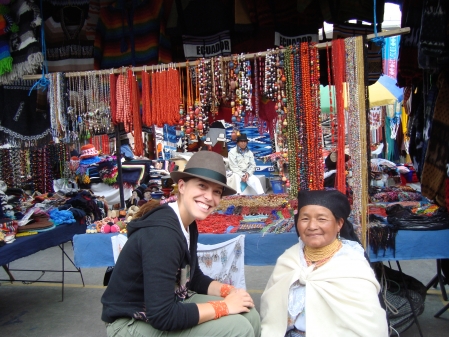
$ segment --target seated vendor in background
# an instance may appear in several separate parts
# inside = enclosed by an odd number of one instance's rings
[[[121,147],[120,149],[122,157],[126,158],[125,159],[125,160],[130,161],[134,159],[134,154],[130,144],[130,140],[128,136],[128,134],[123,134],[125,135],[120,136]]]
[[[68,144],[70,153],[70,157],[79,157],[80,155],[76,147],[76,144],[74,143],[70,143]]]
[[[261,183],[259,179],[253,175],[256,167],[255,161],[253,153],[249,150],[248,146],[248,140],[246,134],[241,133],[237,138],[237,145],[232,149],[228,152],[229,167],[233,174],[236,184],[235,186],[238,194],[242,194],[242,185],[245,186],[246,184],[251,187],[255,190],[256,194],[265,194]],[[240,184],[243,182],[244,184]]]

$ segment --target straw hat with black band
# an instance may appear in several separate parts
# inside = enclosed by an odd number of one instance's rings
[[[192,156],[186,165],[183,171],[172,171],[170,175],[176,184],[180,179],[193,178],[198,178],[221,185],[224,189],[223,190],[222,196],[232,195],[238,193],[226,184],[227,181],[226,176],[226,171],[222,156],[212,151],[199,151]]]

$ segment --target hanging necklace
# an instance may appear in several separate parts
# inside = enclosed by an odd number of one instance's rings
[[[342,242],[336,238],[332,243],[324,247],[317,248],[313,248],[306,246],[304,248],[304,255],[306,262],[308,266],[314,264],[316,269],[320,267],[330,260],[342,247]]]

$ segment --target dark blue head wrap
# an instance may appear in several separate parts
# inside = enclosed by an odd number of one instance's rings
[[[300,209],[305,206],[312,205],[318,205],[329,209],[337,219],[342,218],[344,223],[340,231],[340,236],[345,239],[360,242],[354,231],[353,226],[347,219],[350,215],[351,209],[348,199],[344,194],[336,190],[321,190],[317,191],[298,191],[298,210],[295,216],[295,226],[298,236],[300,235],[296,226],[298,220]]]

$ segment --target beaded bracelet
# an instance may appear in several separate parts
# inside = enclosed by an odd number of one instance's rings
[[[215,312],[215,316],[214,319],[217,319],[221,317],[229,315],[229,311],[227,306],[225,302],[223,301],[210,301],[207,303],[210,303],[213,307]]]
[[[231,285],[227,284],[223,284],[220,289],[220,296],[224,298],[229,295],[232,290],[236,288],[235,287]]]

